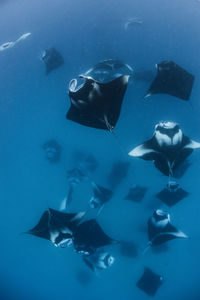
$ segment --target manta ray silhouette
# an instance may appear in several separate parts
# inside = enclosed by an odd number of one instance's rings
[[[97,64],[92,68],[88,70],[85,74],[78,76],[83,79],[83,83],[78,86],[77,78],[70,81],[68,94],[71,102],[71,106],[66,115],[66,118],[85,126],[113,131],[119,118],[122,104],[129,80],[130,77],[133,71],[130,66],[120,61],[109,59],[110,60],[105,60]]]
[[[118,242],[109,237],[102,229],[95,219],[91,219],[91,220],[86,221],[77,226],[77,228],[73,236],[73,241],[75,250],[80,253],[85,254],[93,254],[98,248],[111,244],[118,243]]]
[[[138,281],[136,285],[140,289],[148,295],[150,296],[154,296],[159,288],[163,282],[163,277],[154,273],[152,270],[146,267],[145,268],[143,274],[139,281]]]
[[[72,239],[73,233],[77,227],[79,223],[85,214],[85,212],[73,213],[66,213],[62,212],[49,208],[42,214],[42,215],[37,225],[30,230],[26,232],[26,233],[34,235],[41,238],[46,239],[50,241],[56,246],[61,246],[67,241]]]
[[[170,181],[163,190],[156,194],[156,197],[160,199],[162,201],[167,205],[171,207],[189,195],[189,193],[180,187],[179,184],[173,181]]]
[[[186,101],[189,100],[193,85],[195,77],[172,61],[163,61],[163,62],[156,64],[157,71],[157,75],[150,86],[150,87],[147,93],[144,98],[146,98],[154,94],[159,94],[161,93],[168,94]]]
[[[61,54],[53,47],[48,49],[47,49],[43,52],[42,56],[42,60],[44,61],[46,71],[46,75],[47,75],[54,70],[58,68],[64,64],[64,60]]]

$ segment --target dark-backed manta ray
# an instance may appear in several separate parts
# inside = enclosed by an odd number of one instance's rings
[[[154,94],[168,94],[181,99],[184,100],[189,100],[193,85],[195,77],[172,61],[163,61],[163,62],[156,64],[157,71],[157,75],[150,86],[150,87],[147,93],[144,98],[146,98]]]
[[[159,209],[157,209],[149,219],[148,222],[148,232],[149,246],[154,246],[162,244],[176,238],[188,238],[186,234],[179,230],[174,226],[171,224],[170,220],[170,216],[166,211]]]
[[[49,208],[42,214],[42,215],[37,225],[30,230],[26,232],[26,233],[34,235],[41,238],[46,239],[52,242],[56,247],[61,246],[59,247],[63,247],[66,245],[70,245],[72,241],[72,239],[73,233],[86,212],[72,213],[66,213],[62,212]]]
[[[128,161],[124,161],[120,160],[113,163],[111,170],[108,175],[108,182],[109,186],[113,189],[120,185],[120,184],[124,178],[128,175],[128,173],[130,166],[130,162]]]
[[[169,181],[169,182],[163,190],[156,194],[156,197],[160,199],[162,201],[167,205],[171,207],[189,195],[189,193],[180,187],[180,186],[177,182],[173,181]]]
[[[79,253],[85,255],[90,255],[92,254],[99,248],[110,244],[114,244],[118,243],[118,242],[109,237],[102,229],[98,223],[95,219],[91,219],[91,220],[86,221],[78,225],[76,230],[74,233],[73,238],[73,242],[75,250]]]
[[[61,54],[53,47],[52,48],[46,49],[42,54],[41,58],[44,62],[46,71],[46,75],[47,75],[54,70],[58,68],[64,64],[64,60]]]
[[[71,102],[71,106],[69,110],[66,115],[66,118],[70,120],[78,123],[85,126],[112,131],[114,128],[119,118],[124,95],[126,91],[129,79],[129,75],[123,75],[109,82],[103,83],[97,81],[90,76],[80,75],[80,78],[83,78],[84,82],[79,87],[76,79],[71,80],[69,87],[69,95]]]
[[[136,286],[148,295],[150,296],[154,296],[156,293],[159,287],[162,285],[163,281],[163,277],[154,273],[152,270],[146,267],[145,268],[143,274],[137,283]]]
[[[177,123],[168,121],[158,123],[155,127],[155,131],[153,137],[142,144],[136,147],[131,151],[129,153],[130,156],[137,157],[141,158],[145,160],[150,160],[154,162],[155,167],[159,169],[164,175],[168,176],[170,175],[176,177],[176,169],[178,172],[179,166],[181,169],[181,165],[186,159],[193,151],[195,149],[200,148],[200,143],[196,142],[185,136]]]
[[[141,187],[143,186],[137,185],[136,184],[131,188],[130,189],[128,193],[125,197],[125,198],[123,199],[128,200],[135,202],[141,202],[145,195],[147,191],[147,188],[145,187]]]

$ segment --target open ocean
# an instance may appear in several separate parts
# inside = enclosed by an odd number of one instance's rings
[[[10,49],[0,52],[0,202],[0,300],[144,300],[152,298],[135,286],[146,266],[163,277],[163,283],[154,295],[154,300],[200,300],[200,262],[200,149],[195,150],[189,158],[191,165],[178,182],[190,195],[169,209],[154,195],[164,188],[168,179],[154,167],[153,163],[128,156],[129,151],[152,136],[156,124],[160,121],[173,121],[179,124],[185,135],[200,143],[200,2],[195,0],[61,0],[0,0],[0,45],[9,41],[16,41],[22,34],[30,32],[31,35]],[[137,246],[138,256],[131,258],[121,255],[117,245],[108,246],[109,251],[116,258],[113,266],[97,275],[85,265],[80,255],[76,253],[73,248],[63,249],[55,247],[47,240],[22,233],[35,226],[43,212],[49,207],[58,209],[68,190],[67,171],[76,165],[73,156],[78,150],[93,155],[98,163],[98,167],[92,175],[92,180],[103,186],[108,187],[108,176],[114,163],[118,161],[130,161],[129,173],[116,188],[112,199],[104,207],[98,218],[98,222],[106,233],[114,239],[133,242]],[[70,106],[68,87],[70,80],[87,70],[100,61],[106,59],[118,59],[128,64],[135,70],[155,70],[155,64],[164,60],[172,60],[196,77],[189,102],[164,94],[158,94],[144,100],[143,97],[147,91],[150,83],[142,81],[130,81],[124,98],[120,116],[114,131],[121,143],[108,131],[86,127],[66,119],[66,114]],[[147,224],[148,219],[156,208],[166,209],[170,213],[172,223],[188,235],[189,239],[177,239],[169,242],[162,252],[149,249],[144,255],[143,252],[148,243]],[[63,56],[65,64],[46,76],[44,64],[40,58],[44,49],[55,47]],[[80,184],[75,193],[75,200],[71,203],[70,211],[81,211],[87,209],[88,201],[91,196],[91,188],[87,181]],[[60,161],[52,164],[46,159],[42,144],[51,139],[56,140],[62,147]],[[123,200],[133,183],[149,188],[143,200],[139,203]],[[129,18],[139,18],[143,24],[125,29],[124,24]]]

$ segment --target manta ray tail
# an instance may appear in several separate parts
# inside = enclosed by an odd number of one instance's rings
[[[98,210],[96,218],[100,215],[104,207],[104,203],[103,206],[102,204]]]
[[[69,207],[69,205],[72,201],[72,197],[74,189],[72,184],[70,184],[67,196],[63,199],[60,205],[60,210],[63,211],[67,211]]]
[[[68,204],[67,206],[68,201],[66,200],[69,198],[65,197],[64,198],[61,203],[60,206],[60,211],[66,211],[68,208]]]
[[[152,244],[150,241],[144,250],[143,249],[142,255],[145,255],[146,253],[150,248]]]

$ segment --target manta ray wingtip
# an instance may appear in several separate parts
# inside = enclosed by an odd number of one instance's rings
[[[149,98],[152,94],[153,93],[148,93],[142,98],[144,99]]]

